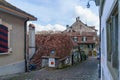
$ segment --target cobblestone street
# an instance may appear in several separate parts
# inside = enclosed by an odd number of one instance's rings
[[[43,69],[38,71],[34,71],[29,73],[18,74],[14,75],[10,75],[6,77],[0,77],[0,80],[99,80],[98,77],[98,69],[97,64],[98,66],[98,60],[96,58],[90,57],[92,58],[89,58],[85,61],[81,62],[83,63],[76,64],[70,67],[62,69],[57,70],[49,69]],[[11,77],[12,76],[14,77]]]

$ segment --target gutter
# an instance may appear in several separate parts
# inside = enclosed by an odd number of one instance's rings
[[[24,23],[24,53],[25,65],[25,72],[28,72],[29,70],[29,63],[28,59],[29,61],[29,56],[27,52],[27,44],[26,46],[27,42],[26,44],[27,40],[27,21],[29,21],[29,18],[27,18]]]
[[[5,6],[0,5],[0,10],[4,11],[5,12],[9,13],[16,16],[24,18],[27,17],[29,17],[29,20],[37,20],[37,18],[23,11],[21,12],[15,10],[7,7]]]

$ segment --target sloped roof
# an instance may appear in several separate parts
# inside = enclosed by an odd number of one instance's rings
[[[88,26],[85,24],[80,20],[78,19],[80,18],[76,18],[76,22],[75,22],[64,31],[64,32],[68,31],[67,32],[71,31],[71,32],[75,31],[73,32],[81,32],[79,33],[86,32],[96,32],[97,30],[96,31],[95,26]]]
[[[42,56],[48,56],[46,57],[51,56],[51,51],[54,50],[55,50],[55,52],[54,56],[51,57],[57,57],[61,59],[66,57],[70,55],[73,47],[74,46],[78,45],[72,41],[71,37],[65,34],[61,34],[57,33],[58,34],[43,34],[45,35],[41,34],[36,34],[36,42],[35,40],[36,44],[36,48],[37,50],[34,56],[33,55],[33,60],[32,58],[31,63],[38,64],[40,65],[41,64],[40,60],[41,62]]]
[[[94,30],[83,23],[79,20],[77,21],[71,25],[71,29],[72,29],[76,31],[91,32],[94,32]]]
[[[29,14],[22,10],[16,7],[4,0],[0,0],[0,10],[12,13],[16,14],[16,16],[19,15],[23,17],[28,18],[31,20],[37,20],[37,18],[30,14]]]

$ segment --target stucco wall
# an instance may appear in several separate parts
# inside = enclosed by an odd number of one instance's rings
[[[0,11],[0,18],[5,22],[11,25],[12,25],[12,31],[10,36],[11,40],[10,41],[12,42],[10,42],[12,50],[12,53],[11,53],[7,55],[0,55],[0,66],[5,66],[9,64],[10,65],[16,63],[20,63],[18,62],[24,61],[24,20],[14,16]],[[23,65],[24,67],[24,64]]]

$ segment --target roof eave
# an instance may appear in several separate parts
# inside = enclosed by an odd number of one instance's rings
[[[29,18],[30,21],[34,21],[38,19],[37,18],[28,14],[22,13],[12,9],[4,6],[0,5],[0,10],[11,14],[22,18]]]

